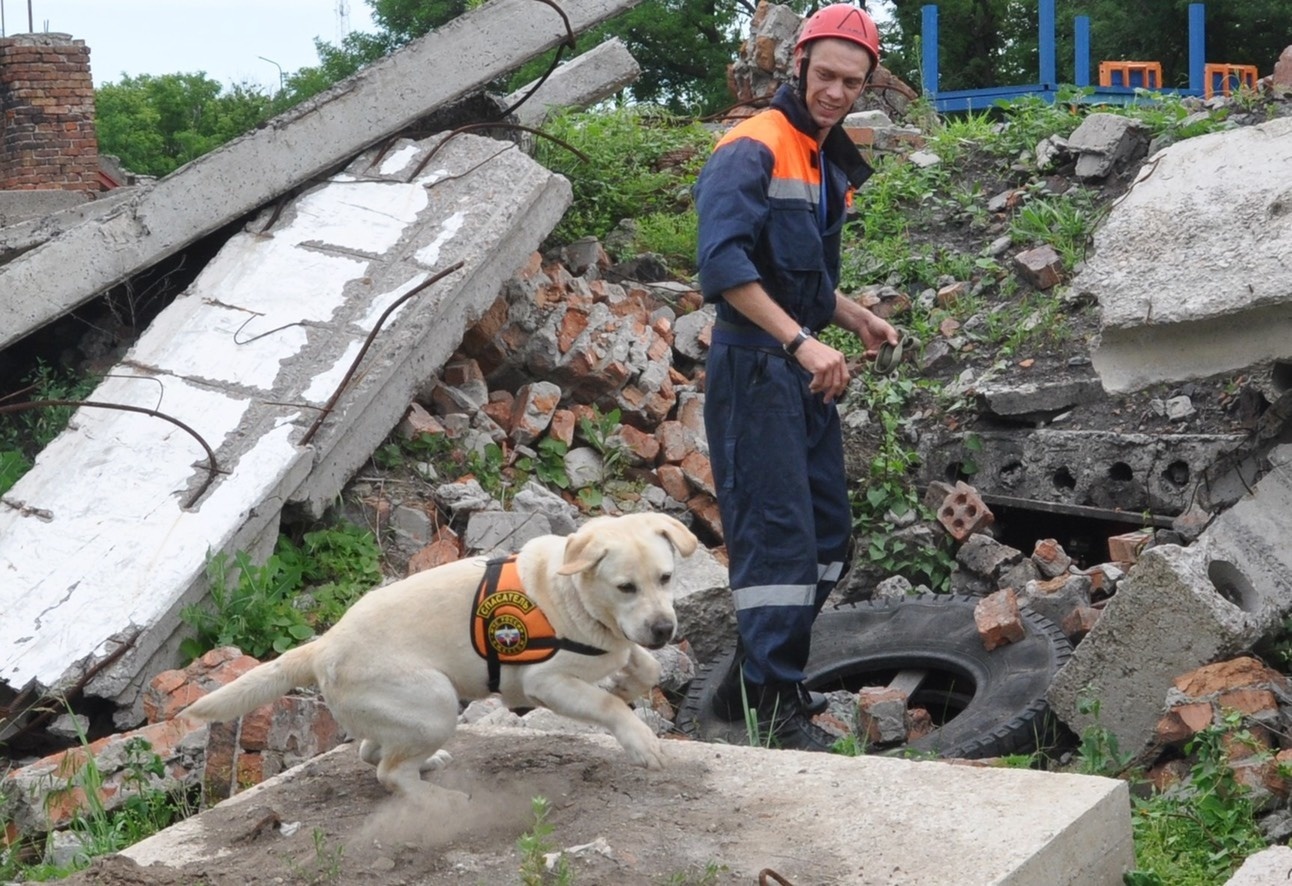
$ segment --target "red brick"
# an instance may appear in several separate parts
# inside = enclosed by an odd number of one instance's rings
[[[938,510],[938,520],[957,541],[963,541],[971,535],[984,529],[994,522],[994,516],[973,487],[959,480],[945,499]]]
[[[656,475],[661,487],[670,497],[679,502],[685,502],[692,496],[692,488],[686,479],[682,469],[676,465],[664,464],[657,468]]]
[[[982,599],[975,605],[974,614],[975,623],[986,650],[990,651],[1004,645],[1022,640],[1026,636],[1015,592],[1007,587]]]

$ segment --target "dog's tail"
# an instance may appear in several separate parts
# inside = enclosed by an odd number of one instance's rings
[[[319,647],[316,641],[288,651],[276,659],[260,664],[228,684],[199,699],[183,711],[182,716],[217,722],[233,719],[274,700],[296,687],[313,685],[317,682],[314,670],[314,659]]]

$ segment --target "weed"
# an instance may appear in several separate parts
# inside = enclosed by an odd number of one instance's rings
[[[832,752],[840,755],[853,757],[866,755],[869,751],[869,743],[868,736],[849,733],[838,739],[831,748]]]
[[[1227,714],[1221,722],[1200,731],[1185,745],[1185,752],[1195,758],[1187,783],[1181,789],[1134,800],[1132,819],[1138,869],[1127,876],[1127,882],[1142,886],[1205,886],[1226,881],[1245,857],[1264,848],[1265,843],[1256,824],[1253,805],[1247,788],[1236,780],[1225,749],[1226,739],[1251,740],[1251,734],[1242,727],[1242,715],[1235,712]]]
[[[656,214],[677,214],[680,196],[685,195],[711,150],[714,136],[700,123],[682,121],[657,108],[639,104],[612,109],[556,115],[545,123],[544,130],[581,151],[589,160],[585,162],[554,141],[540,139],[537,148],[539,162],[570,179],[573,189],[573,202],[551,237],[562,244],[589,235],[604,239],[622,218],[646,219]],[[669,252],[682,248],[676,245],[686,227],[657,219],[643,228],[643,236],[673,242]],[[665,237],[665,224],[671,232]]]
[[[1009,232],[1014,243],[1022,245],[1049,244],[1061,257],[1065,270],[1071,270],[1085,254],[1087,241],[1093,232],[1096,220],[1090,195],[1084,190],[1076,189],[1062,195],[1049,197],[1037,197],[1027,200],[1011,221]]]
[[[715,886],[718,882],[719,875],[728,871],[728,866],[709,861],[702,870],[696,871],[689,868],[687,870],[674,873],[659,882],[659,886]]]
[[[337,622],[352,603],[382,580],[380,551],[372,532],[352,524],[341,523],[336,525],[305,533],[299,548],[285,536],[279,537],[276,553],[290,574],[299,574],[313,602],[305,617],[316,631],[325,630]],[[293,605],[302,608],[297,600]]]
[[[1120,752],[1117,736],[1099,723],[1101,702],[1087,690],[1077,701],[1078,712],[1093,717],[1096,722],[1083,730],[1079,747],[1076,755],[1078,771],[1084,774],[1114,776],[1124,771],[1129,763],[1132,755]]]
[[[935,590],[946,588],[954,561],[947,542],[941,541],[931,546],[916,545],[894,534],[894,520],[913,513],[930,520],[931,516],[919,501],[912,479],[919,463],[918,455],[907,443],[903,431],[903,409],[916,392],[916,384],[912,379],[866,374],[860,387],[860,398],[879,427],[879,438],[869,464],[868,475],[852,494],[853,530],[865,540],[867,561],[889,575],[902,575],[914,583],[924,583]]]
[[[305,534],[302,547],[280,535],[276,552],[262,566],[255,566],[245,552],[235,553],[231,568],[227,554],[219,553],[208,558],[207,575],[211,588],[209,606],[191,605],[181,610],[180,619],[194,629],[197,634],[181,642],[180,653],[191,659],[219,646],[236,646],[249,655],[261,659],[284,652],[334,623],[359,596],[380,582],[379,552],[372,534],[346,523]],[[314,587],[309,614],[304,611],[300,597],[309,585]]]
[[[650,213],[638,219],[638,232],[634,242],[634,248],[637,253],[651,253],[659,255],[675,273],[686,273],[693,270],[697,249],[698,227],[698,217],[692,208],[682,213],[664,212]]]
[[[570,481],[565,469],[564,458],[568,451],[568,446],[559,439],[552,437],[545,437],[536,444],[536,454],[533,458],[525,456],[517,459],[514,464],[515,468],[525,474],[531,474],[547,486],[564,490],[569,488]]]
[[[321,828],[314,828],[312,832],[314,855],[312,866],[308,869],[293,859],[285,859],[288,866],[296,878],[311,884],[331,883],[340,882],[341,866],[344,854],[343,845],[329,846],[326,833]]]
[[[65,793],[73,791],[84,798],[85,808],[70,821],[67,831],[78,839],[79,848],[69,863],[59,864],[44,860],[33,863],[24,862],[20,845],[0,853],[0,880],[37,881],[62,878],[87,866],[92,858],[117,852],[195,813],[196,805],[184,791],[167,791],[156,786],[156,781],[166,776],[164,763],[146,740],[136,737],[125,742],[123,771],[118,795],[125,798],[111,811],[103,804],[105,775],[88,749],[88,740],[83,731],[80,735],[80,748],[85,760],[65,789],[49,791],[46,800],[48,804],[58,803]]]
[[[74,410],[72,407],[59,406],[24,410],[0,415],[0,494],[7,492],[31,467],[37,454],[66,427]],[[43,362],[38,362],[34,370],[20,383],[29,401],[50,400],[83,400],[98,383],[97,377],[73,378],[59,372]]]
[[[573,875],[567,858],[556,850],[550,839],[555,830],[548,820],[550,812],[550,801],[540,795],[531,798],[531,809],[534,819],[532,828],[517,839],[517,848],[521,854],[520,875],[523,886],[546,886],[550,883],[564,886],[573,882]],[[548,857],[555,855],[555,861],[549,866]]]

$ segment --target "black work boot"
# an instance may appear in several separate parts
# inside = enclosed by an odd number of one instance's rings
[[[812,722],[811,716],[803,706],[803,688],[796,684],[771,685],[765,686],[751,686],[751,697],[757,697],[759,741],[768,747],[821,752],[829,752],[836,739]]]
[[[810,690],[805,686],[799,683],[800,704],[803,710],[811,717],[825,712],[830,704],[825,694]]]
[[[746,696],[751,707],[755,704],[755,696],[746,692],[742,677],[742,667],[745,660],[742,647],[738,644],[736,649],[729,660],[729,664],[713,696],[712,706],[714,714],[721,719],[728,722],[742,722],[745,718]]]

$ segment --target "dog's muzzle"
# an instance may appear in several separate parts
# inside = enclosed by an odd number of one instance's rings
[[[651,649],[661,649],[671,641],[676,630],[676,622],[672,619],[662,618],[657,620],[648,626],[649,642],[642,644]]]

